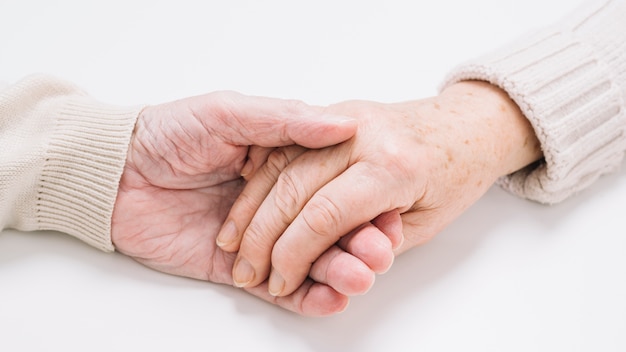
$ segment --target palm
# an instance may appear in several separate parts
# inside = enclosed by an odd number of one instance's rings
[[[230,274],[234,256],[216,248],[215,237],[233,200],[239,192],[240,187],[238,180],[219,185],[191,190],[174,190],[146,184],[141,187],[126,174],[122,180],[118,197],[118,204],[113,221],[117,222],[116,229],[119,233],[116,237],[115,246],[122,252],[134,258],[145,265],[164,272],[222,283],[231,283]]]
[[[175,119],[167,114],[157,113],[147,109],[139,119],[120,186],[113,218],[113,235],[117,249],[150,267],[164,272],[223,283],[231,283],[231,271],[234,255],[219,250],[215,244],[215,237],[233,202],[240,192],[242,185],[240,170],[245,160],[247,148],[234,146],[213,137],[217,134],[207,130],[192,113],[177,115]]]

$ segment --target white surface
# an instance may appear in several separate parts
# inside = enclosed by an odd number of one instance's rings
[[[164,275],[145,268],[118,254],[104,254],[60,233],[0,233],[0,351],[394,351],[626,351],[626,227],[626,170],[601,179],[593,188],[557,206],[547,207],[517,199],[496,188],[429,244],[400,257],[367,295],[354,299],[346,312],[330,318],[317,319],[298,317],[233,288]],[[567,0],[385,1],[318,1],[299,4],[293,1],[206,1],[202,2],[114,1],[94,5],[90,2],[4,0],[0,5],[0,77],[9,82],[34,72],[47,72],[75,82],[100,100],[120,104],[156,103],[213,90],[232,89],[251,94],[298,98],[317,105],[353,98],[392,102],[432,95],[443,76],[454,64],[495,47],[542,23],[549,23],[575,6]]]

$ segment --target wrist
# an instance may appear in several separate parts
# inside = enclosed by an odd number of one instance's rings
[[[472,119],[472,124],[460,132],[473,136],[477,142],[473,144],[473,153],[476,157],[487,158],[482,161],[490,165],[495,177],[505,176],[521,169],[541,159],[542,155],[541,147],[534,130],[517,105],[508,95],[505,91],[494,85],[481,81],[463,81],[450,86],[443,91],[440,96],[444,98],[451,98],[461,112]]]

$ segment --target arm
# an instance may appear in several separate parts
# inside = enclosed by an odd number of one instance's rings
[[[499,50],[461,65],[451,72],[443,87],[465,80],[482,80],[487,81],[505,90],[520,108],[525,117],[529,120],[541,144],[544,156],[542,162],[500,179],[499,184],[517,195],[544,203],[556,203],[589,186],[600,176],[617,168],[621,163],[626,145],[626,21],[626,1],[590,1],[560,22]]]

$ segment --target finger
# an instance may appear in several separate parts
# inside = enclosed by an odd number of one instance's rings
[[[273,247],[271,260],[272,266],[269,283],[270,293],[278,295],[288,294],[300,285],[309,271],[312,262],[343,235],[360,225],[391,209],[396,202],[390,198],[395,188],[394,181],[388,175],[382,174],[380,169],[369,166],[365,163],[357,163],[323,187],[308,201],[301,211],[276,242]],[[294,182],[303,182],[301,177],[300,179]]]
[[[375,274],[381,274],[387,271],[392,265],[394,258],[392,243],[388,237],[378,228],[370,223],[368,223],[359,227],[347,235],[342,237],[338,242],[338,246],[348,253],[356,257],[368,266]]]
[[[250,223],[257,210],[270,192],[281,172],[291,161],[306,151],[306,149],[298,146],[291,146],[274,150],[267,158],[267,160],[253,178],[247,184],[232,207],[225,221],[216,238],[217,245],[223,250],[229,252],[234,252],[239,250],[242,236],[244,231]],[[237,285],[241,285],[244,280],[238,276],[236,280]],[[269,259],[269,249],[265,252]],[[281,228],[280,232],[285,229]]]
[[[312,266],[309,277],[317,282],[328,285],[338,292],[347,296],[361,295],[366,293],[370,289],[374,282],[375,278],[375,273],[362,261],[358,258],[335,245],[330,248],[320,256]]]
[[[402,245],[404,238],[403,234],[403,230],[402,219],[398,210],[396,209],[391,211],[381,214],[375,218],[372,222],[373,225],[380,229],[388,238],[391,241],[393,249],[397,249]]]
[[[257,208],[242,237],[237,259],[233,272],[233,276],[237,284],[248,286],[256,286],[266,279],[269,274],[272,248],[279,237],[318,188],[331,180],[347,167],[348,153],[341,152],[335,153],[330,149],[308,151],[297,158],[280,173],[268,195]],[[236,219],[243,217],[247,219],[250,213],[239,214],[240,206],[236,204],[231,211],[229,217]],[[304,167],[297,167],[298,175],[288,171],[296,161]],[[307,266],[307,270],[301,278],[303,281],[309,271]],[[251,202],[254,206],[258,205],[257,201]],[[342,145],[335,148],[341,149],[346,147]],[[236,203],[245,201],[241,198]],[[314,257],[308,264],[314,262]],[[330,243],[324,250],[330,247]]]
[[[224,140],[235,145],[256,145],[266,147],[275,147],[296,144],[311,148],[319,148],[336,144],[350,138],[356,133],[357,123],[355,119],[348,117],[326,113],[321,108],[310,106],[300,101],[248,96],[233,92],[216,92],[208,95],[190,98],[194,100],[192,106],[194,115],[201,121],[207,130],[214,131]],[[222,123],[215,123],[215,118],[219,119]]]
[[[305,316],[320,317],[332,315],[344,311],[347,307],[350,299],[345,295],[339,293],[331,287],[327,285],[315,282],[308,278],[293,294],[282,297],[276,297],[268,294],[267,281],[255,287],[246,288],[247,291],[269,302],[288,310]]]
[[[394,255],[389,238],[376,227],[367,223],[342,238],[337,245],[332,246],[319,257],[312,266],[309,275],[314,281],[331,286],[340,293],[350,296],[365,294],[374,283],[376,273],[385,273],[393,263]]]
[[[254,145],[249,147],[247,156],[248,158],[241,171],[241,175],[246,181],[250,181],[254,176],[254,175],[266,162],[269,156],[276,148],[270,148],[255,146]]]

